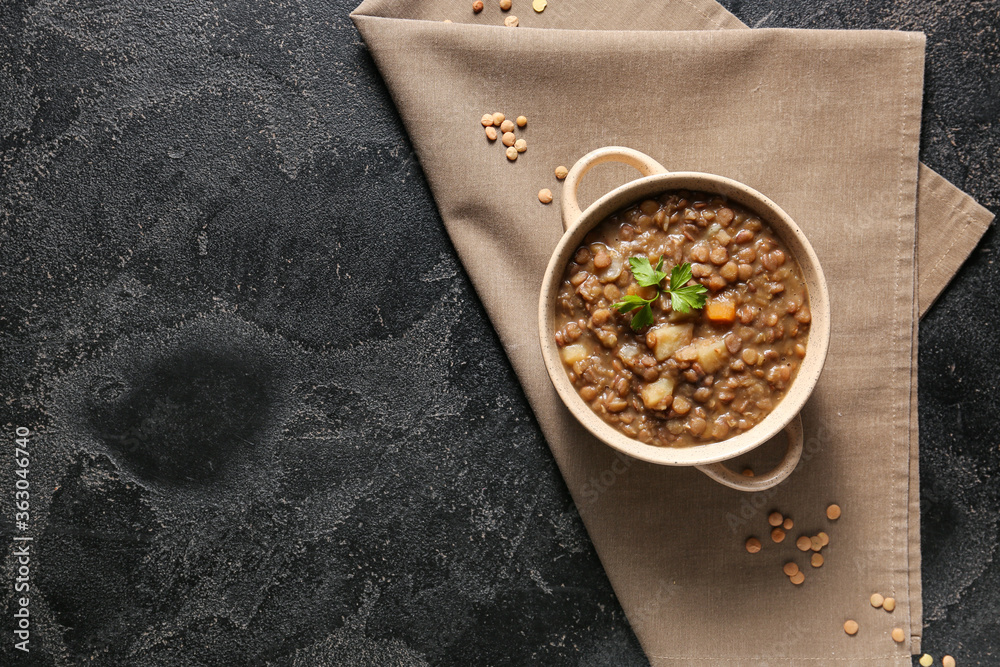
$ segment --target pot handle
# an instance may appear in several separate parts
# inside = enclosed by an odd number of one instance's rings
[[[738,490],[751,492],[760,491],[776,486],[789,476],[795,469],[801,457],[803,449],[803,429],[801,417],[798,413],[785,428],[787,440],[787,450],[783,459],[774,469],[764,475],[749,477],[734,472],[728,468],[721,462],[705,465],[696,466],[696,468],[714,480],[724,485]]]
[[[635,168],[644,176],[667,173],[667,169],[646,154],[630,148],[617,146],[610,146],[591,151],[579,159],[570,170],[565,180],[562,196],[562,217],[564,229],[568,230],[579,218],[582,213],[577,200],[577,191],[580,180],[586,172],[596,165],[611,161],[624,163]]]

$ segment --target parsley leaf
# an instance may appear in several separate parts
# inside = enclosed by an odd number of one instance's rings
[[[650,304],[652,302],[646,302],[645,305],[634,314],[630,323],[633,330],[637,331],[654,323],[654,318]]]
[[[671,296],[671,304],[673,309],[683,313],[688,313],[692,308],[699,309],[705,306],[707,290],[702,284],[686,285],[692,278],[691,264],[686,263],[673,267],[671,272],[669,292]]]
[[[699,309],[704,307],[706,300],[705,294],[709,291],[701,284],[697,284],[670,290],[672,308],[682,313],[686,313],[690,312],[691,308]]]
[[[670,278],[670,292],[676,291],[684,287],[692,278],[692,271],[690,263],[683,263],[672,268]]]
[[[633,257],[628,260],[634,277],[640,286],[657,286],[667,277],[666,273],[662,271],[663,260],[662,256],[654,270],[647,257]]]
[[[648,303],[650,302],[637,295],[630,295],[625,296],[622,301],[615,303],[612,307],[622,313],[626,313],[649,304]]]

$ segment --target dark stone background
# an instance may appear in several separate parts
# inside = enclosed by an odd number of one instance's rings
[[[643,656],[620,610],[502,350],[450,245],[385,88],[348,16],[357,0],[202,3],[169,1],[117,3],[56,0],[0,3],[0,387],[7,458],[15,424],[31,427],[33,575],[31,659],[16,654],[4,629],[0,664],[94,665],[644,664]],[[993,229],[922,324],[920,358],[926,650],[938,656],[949,651],[964,664],[1000,664],[1000,493],[997,379],[1000,276]],[[929,33],[922,159],[995,212],[1000,210],[1000,6],[995,0],[727,1],[725,5],[751,26],[918,29]],[[7,545],[14,529],[6,500],[0,536]],[[4,584],[4,627],[10,628],[11,590]],[[5,457],[2,488],[12,489],[13,469]],[[11,582],[15,564],[6,556],[2,576]]]

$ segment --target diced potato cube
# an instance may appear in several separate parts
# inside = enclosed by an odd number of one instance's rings
[[[732,323],[735,318],[735,306],[733,302],[727,299],[713,299],[706,304],[704,312],[708,320],[714,323],[723,324]]]
[[[693,334],[694,324],[682,324],[678,325],[658,325],[648,332],[646,339],[648,344],[654,351],[654,355],[657,361],[662,361],[670,357],[678,350],[691,342]]]
[[[696,340],[690,344],[676,351],[675,356],[680,361],[697,361],[706,373],[713,373],[723,366],[728,355],[728,351],[722,337],[711,337]]]
[[[675,380],[671,377],[665,376],[652,383],[645,385],[641,390],[641,396],[645,406],[650,409],[659,410],[663,410],[667,409],[672,401],[672,395],[675,385]]]
[[[575,344],[564,347],[560,352],[562,359],[566,364],[571,365],[576,362],[581,361],[588,356],[587,348],[581,344]]]

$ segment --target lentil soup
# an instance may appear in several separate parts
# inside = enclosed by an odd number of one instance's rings
[[[721,441],[744,432],[761,422],[785,396],[805,356],[811,319],[808,294],[801,269],[783,242],[756,213],[719,195],[687,191],[668,191],[654,199],[646,199],[609,216],[588,233],[564,272],[557,294],[554,335],[566,373],[581,398],[607,423],[629,437],[651,445],[680,447]],[[708,288],[706,307],[683,313],[672,309],[670,294],[641,286],[632,275],[628,258],[647,258],[654,267],[662,257],[665,272],[682,263],[691,264],[692,284],[699,283]],[[623,315],[612,306],[629,293],[652,299],[653,323],[633,331],[630,321],[638,310]]]

